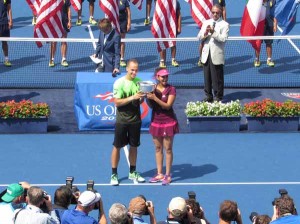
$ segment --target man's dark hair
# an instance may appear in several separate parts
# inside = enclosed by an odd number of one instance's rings
[[[54,204],[62,207],[67,209],[71,202],[71,200],[73,196],[72,191],[69,187],[65,186],[61,186],[55,191],[54,198]]]
[[[283,216],[285,214],[289,213],[294,214],[295,210],[295,207],[293,199],[290,196],[286,195],[285,196],[278,198],[276,202],[276,208],[278,209],[279,215],[279,216]]]
[[[39,187],[37,187],[33,186],[29,188],[27,194],[29,201],[30,204],[38,207],[40,206],[41,202],[43,202],[44,195],[44,191]]]
[[[267,215],[258,215],[255,220],[254,224],[269,224],[271,222],[271,218]]]
[[[237,203],[233,201],[227,200],[226,200],[220,205],[219,214],[219,215],[221,219],[227,222],[235,221],[237,217],[238,213],[238,210]]]

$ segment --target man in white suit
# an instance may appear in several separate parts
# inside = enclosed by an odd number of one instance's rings
[[[204,79],[205,85],[204,90],[207,97],[202,101],[209,102],[213,102],[215,96],[215,101],[222,101],[224,92],[224,68],[223,70],[225,60],[224,51],[225,43],[228,37],[229,28],[229,24],[221,18],[222,12],[222,7],[216,3],[212,8],[213,19],[205,20],[200,31],[197,37],[202,41],[204,41],[204,45],[201,56],[201,61],[204,66]]]

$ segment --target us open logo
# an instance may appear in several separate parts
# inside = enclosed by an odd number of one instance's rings
[[[106,102],[106,104],[98,105],[86,105],[86,110],[88,115],[91,116],[99,116],[102,121],[115,121],[116,113],[116,108],[114,104],[113,92],[107,92],[103,94],[98,94],[93,98],[97,98],[102,101]],[[147,116],[149,112],[149,108],[145,101],[141,105],[141,117],[142,121]]]
[[[296,99],[300,99],[300,93],[282,93],[280,94],[286,97]]]

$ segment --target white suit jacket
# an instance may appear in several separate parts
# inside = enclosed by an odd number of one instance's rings
[[[217,21],[215,21],[215,24],[214,33],[209,35],[206,39],[204,37],[205,32],[208,25],[213,26],[213,24],[214,20],[212,19],[207,20],[203,22],[201,29],[198,35],[198,39],[205,40],[203,49],[202,50],[201,57],[201,61],[203,64],[207,62],[209,51],[211,56],[212,62],[214,65],[218,65],[226,63],[225,62],[224,50],[226,39],[227,41],[229,30],[229,24],[221,18]]]

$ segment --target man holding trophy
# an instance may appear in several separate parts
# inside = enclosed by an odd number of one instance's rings
[[[130,170],[128,178],[136,183],[146,182],[145,180],[136,170],[137,148],[140,144],[140,139],[141,125],[142,123],[141,118],[140,105],[144,99],[145,93],[140,91],[138,83],[142,81],[140,78],[136,77],[138,72],[138,61],[135,59],[130,59],[127,64],[126,70],[128,74],[116,80],[113,86],[113,90],[114,102],[117,108],[116,113],[116,117],[115,132],[112,152],[111,157],[112,172],[111,179],[111,185],[115,186],[119,185],[118,173],[117,169],[120,157],[120,149],[125,146],[129,144],[130,148],[129,153]]]

